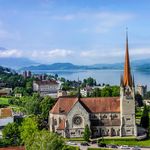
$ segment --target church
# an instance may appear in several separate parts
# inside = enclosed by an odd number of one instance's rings
[[[120,97],[92,97],[88,98],[72,97],[59,97],[56,103],[53,107],[49,112],[49,127],[50,131],[55,132],[64,137],[70,138],[73,137],[83,137],[84,129],[87,124],[91,131],[91,137],[112,136],[137,136],[137,129],[135,119],[135,92],[134,77],[131,75],[130,64],[128,45],[128,35],[126,35],[126,47],[124,69],[124,73],[121,77],[120,82]]]

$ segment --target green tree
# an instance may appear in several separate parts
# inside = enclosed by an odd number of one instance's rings
[[[89,127],[87,124],[85,127],[83,136],[84,140],[88,142],[90,138],[90,133],[91,135]]]
[[[41,113],[40,103],[42,100],[42,99],[39,94],[35,93],[34,92],[33,96],[28,97],[28,99],[25,104],[25,109],[26,107],[27,114],[32,114],[36,115]]]
[[[22,126],[20,128],[20,133],[21,133],[20,135],[23,142],[27,147],[25,148],[29,148],[30,146],[33,142],[35,133],[38,131],[38,125],[36,120],[35,117],[28,117],[27,119],[26,117],[22,123]]]
[[[7,144],[8,143],[10,145],[19,145],[21,143],[20,134],[19,128],[17,123],[8,123],[4,128],[2,131],[3,137]]]
[[[49,110],[52,108],[56,101],[55,99],[48,96],[44,97],[45,98],[41,101],[40,105],[41,109],[41,113],[44,119],[47,119],[49,114]]]
[[[110,87],[106,87],[102,89],[101,94],[102,97],[111,97],[112,95],[112,91]]]
[[[113,93],[111,93],[113,97],[119,96],[120,94],[120,87],[118,86],[112,86],[110,87],[112,92]]]
[[[25,80],[27,80],[26,83],[26,90],[29,95],[31,95],[33,92],[33,79],[31,78],[32,79],[28,78]]]
[[[34,138],[31,145],[26,145],[27,149],[28,150],[62,150],[64,146],[65,145],[64,140],[61,136],[58,136],[57,134],[50,132],[49,132],[45,130],[41,130],[43,131],[36,132],[34,136]]]
[[[23,95],[27,95],[27,92],[25,88],[23,87],[15,87],[13,91],[15,93],[13,94],[21,93]]]
[[[137,104],[139,107],[143,106],[143,99],[141,95],[137,93],[135,96],[135,101],[136,99]]]
[[[88,78],[83,80],[82,88],[83,87],[85,87],[87,85],[91,86],[95,86],[96,84],[96,80],[91,77]]]
[[[148,129],[149,125],[149,111],[146,105],[145,104],[144,109],[142,115],[140,124],[141,126],[142,127]]]

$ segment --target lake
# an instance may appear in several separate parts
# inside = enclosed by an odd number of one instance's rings
[[[120,75],[123,74],[123,70],[35,70],[37,71],[32,71],[33,73],[44,74],[42,73],[51,74],[53,75],[58,73],[59,77],[63,77],[70,80],[78,80],[78,77],[81,81],[82,80],[85,78],[91,77],[95,79],[96,79],[97,83],[103,83],[113,85],[120,85]],[[148,85],[148,88],[150,88],[150,72],[141,72],[134,70],[133,71],[135,82],[136,86],[138,84]]]

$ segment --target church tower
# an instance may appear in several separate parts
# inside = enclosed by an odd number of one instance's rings
[[[135,120],[135,93],[134,80],[131,74],[130,65],[129,53],[128,46],[128,34],[126,31],[126,47],[125,58],[124,69],[124,73],[122,77],[121,75],[120,92],[120,117],[121,121],[120,130],[120,136],[137,136],[137,132]]]

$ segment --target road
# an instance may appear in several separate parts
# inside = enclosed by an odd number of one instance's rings
[[[77,143],[77,146],[81,147],[80,148],[80,150],[86,150],[91,147],[92,148],[100,148],[96,145],[98,144],[92,144],[89,146],[83,146],[79,143]],[[141,148],[141,150],[150,150],[150,148]],[[122,150],[118,148],[118,149],[115,150]],[[129,149],[128,148],[128,150],[129,150]]]

